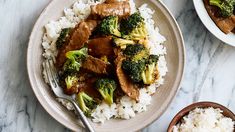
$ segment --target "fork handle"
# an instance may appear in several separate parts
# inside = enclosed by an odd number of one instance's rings
[[[95,132],[93,128],[87,119],[87,118],[83,113],[82,111],[77,104],[73,101],[72,102],[72,103],[74,107],[77,112],[77,113],[79,116],[82,122],[85,127],[85,131],[90,132]]]

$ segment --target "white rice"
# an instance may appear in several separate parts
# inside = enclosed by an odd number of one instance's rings
[[[209,108],[204,108],[206,109],[201,108],[197,108],[190,112],[187,116],[183,117],[182,122],[183,123],[178,124],[173,128],[173,132],[234,132],[234,128],[235,122],[230,118],[223,116],[222,111],[219,109],[215,109],[211,107]]]
[[[166,55],[166,49],[163,44],[166,40],[165,37],[160,34],[158,27],[153,26],[155,24],[152,18],[154,11],[147,7],[147,4],[143,4],[142,6],[137,9],[133,0],[130,0],[131,12],[132,14],[138,10],[145,21],[148,33],[149,45],[150,53],[160,56],[158,63],[158,68],[160,76],[159,80],[154,84],[140,90],[139,103],[127,96],[122,97],[117,103],[114,103],[110,106],[103,102],[95,109],[91,115],[94,122],[98,122],[103,123],[107,120],[114,118],[129,119],[133,117],[138,113],[143,112],[147,110],[147,106],[151,104],[151,95],[155,93],[157,87],[164,83],[164,77],[168,71],[166,61],[164,55]],[[89,16],[90,12],[90,6],[95,4],[104,2],[106,0],[99,0],[95,3],[94,0],[77,0],[72,7],[73,8],[68,8],[64,9],[64,16],[59,19],[60,20],[55,21],[51,21],[45,26],[46,32],[44,33],[42,45],[44,49],[43,57],[48,58],[50,57],[55,58],[57,55],[57,51],[55,43],[60,33],[63,28],[75,27],[76,24],[85,19]],[[67,102],[60,100],[59,102],[66,106],[69,110],[73,109],[72,105]],[[48,80],[45,75],[45,71],[43,69],[43,74],[46,82],[48,83]]]

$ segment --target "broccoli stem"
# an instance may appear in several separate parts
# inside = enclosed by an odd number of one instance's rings
[[[79,105],[82,111],[85,112],[89,110],[89,108],[87,107],[83,98],[85,98],[83,97],[87,95],[82,92],[80,92],[77,97],[77,99],[79,103]]]
[[[110,105],[113,103],[113,92],[110,93],[108,94],[107,93],[104,93],[104,91],[103,90],[99,89],[100,94],[102,95],[103,98],[103,97],[105,102],[108,103]],[[109,94],[111,94],[109,95]]]
[[[143,82],[146,84],[151,84],[152,83],[154,79],[152,74],[154,74],[155,64],[151,64],[149,65],[148,66],[148,67],[146,71],[147,82]]]
[[[102,79],[98,79],[95,84],[95,86],[103,98],[106,103],[110,105],[113,103],[113,92],[115,91],[116,87],[116,82],[114,80],[106,78],[100,78]]]
[[[219,7],[221,9],[222,9],[221,4],[221,0],[211,0],[209,1],[211,6],[212,5]]]
[[[233,15],[234,10],[234,6],[235,0],[222,0],[224,1],[220,0],[211,0],[209,1],[210,5],[217,6],[220,10],[219,14],[220,13],[222,17],[228,17],[232,15]]]

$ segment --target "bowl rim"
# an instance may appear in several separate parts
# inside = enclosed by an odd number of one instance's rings
[[[193,0],[193,3],[197,14],[199,18],[203,24],[211,34],[213,34],[216,38],[229,45],[234,46],[235,46],[235,35],[234,33],[224,34],[218,27],[211,18],[208,13],[204,5],[203,0]],[[234,38],[231,38],[232,37]]]
[[[228,118],[230,118],[235,121],[235,115],[231,110],[224,106],[218,103],[214,102],[206,101],[201,101],[203,102],[199,102],[193,103],[185,107],[178,112],[171,121],[168,127],[167,132],[172,132],[173,126],[177,124],[182,118],[183,117],[189,113],[191,111],[196,108],[209,108],[207,107],[218,108],[220,109],[224,112],[226,112],[233,116],[229,116],[230,117]],[[226,117],[229,117],[227,115]]]
[[[173,96],[169,97],[167,102],[160,111],[159,114],[160,116],[154,116],[154,120],[150,121],[144,125],[143,126],[134,128],[135,131],[142,129],[147,126],[151,124],[160,117],[166,110],[171,103],[176,94],[179,89],[183,78],[185,67],[185,55],[186,57],[185,50],[184,41],[183,36],[178,24],[172,14],[166,6],[161,1],[151,0],[150,0],[155,6],[157,2],[161,7],[169,16],[169,19],[171,19],[173,26],[177,30],[173,31],[176,32],[178,36],[180,49],[179,52],[180,55],[179,55],[181,59],[179,63],[182,65],[178,68],[177,78],[175,82],[176,85],[173,85],[173,87],[178,87],[172,92]],[[31,67],[32,64],[30,63],[31,57],[29,54],[32,49],[32,45],[28,45],[27,52],[27,62],[26,60],[27,66],[27,70],[28,76],[30,83],[32,89],[39,102],[50,116],[52,117],[61,124],[70,129],[74,131],[77,131],[77,129],[74,129],[73,125],[69,124],[70,123],[65,123],[62,117],[58,116],[58,114],[54,113],[53,109],[52,109],[49,107],[47,107],[47,104],[42,101],[43,95],[39,92],[35,86],[37,84],[33,84],[35,78],[34,77],[33,78],[34,74],[29,72],[33,71]],[[35,27],[37,27],[39,23],[38,19],[50,8],[53,2],[57,0],[52,0],[41,13],[39,16],[32,29],[31,35],[30,35],[28,44],[32,43],[33,36],[33,32],[35,32]]]

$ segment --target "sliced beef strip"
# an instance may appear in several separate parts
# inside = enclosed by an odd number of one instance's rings
[[[106,0],[105,3],[113,3],[120,2],[120,0]],[[124,1],[130,1],[128,0],[121,0]]]
[[[232,31],[235,27],[235,16],[234,15],[230,17],[222,20],[217,19],[219,20],[215,20],[215,22],[220,29],[226,34],[231,33],[229,32],[233,32]]]
[[[129,16],[130,14],[130,7],[129,2],[125,2],[124,0],[124,2],[108,3],[103,3],[92,6],[91,7],[91,16],[97,19],[106,17],[111,15],[116,16],[118,16],[120,18],[124,18]]]
[[[235,27],[235,15],[233,15],[229,17],[225,18],[220,16],[219,13],[219,11],[217,7],[209,5],[209,0],[203,0],[205,5],[205,7],[208,13],[211,18],[220,29],[222,31],[226,34],[230,33]]]
[[[107,36],[107,37],[94,38],[94,39],[89,40],[87,46],[88,44],[89,54],[90,55],[91,55],[98,58],[105,56],[109,57],[107,58],[112,58],[114,55],[112,44],[112,38],[111,36]]]
[[[235,27],[232,32],[235,33]]]
[[[72,95],[78,93],[79,90],[77,86],[73,86],[69,89],[66,88],[66,85],[64,88],[64,93],[68,95]]]
[[[116,65],[116,72],[121,88],[125,94],[129,96],[129,97],[138,101],[139,99],[139,91],[137,85],[134,84],[130,79],[124,72],[121,67],[122,63],[123,60],[125,59],[121,53],[119,53],[118,56],[115,61]]]
[[[96,89],[94,85],[95,85],[95,81],[99,78],[97,77],[91,77],[87,78],[85,79],[87,80],[80,82],[79,88],[80,90],[78,91],[83,91],[90,96],[96,98],[100,98],[101,100],[101,95],[99,93]]]
[[[82,68],[91,72],[98,74],[106,74],[106,75],[110,73],[112,69],[112,65],[109,63],[105,62],[100,59],[93,57],[89,55],[83,63],[82,66]]]
[[[81,22],[71,31],[71,32],[68,39],[67,40],[63,47],[58,50],[58,54],[56,60],[56,65],[57,67],[61,67],[64,63],[66,61],[66,57],[65,54],[69,51],[80,49],[88,40],[91,34],[91,33],[97,25],[97,22],[94,20],[89,20]]]

